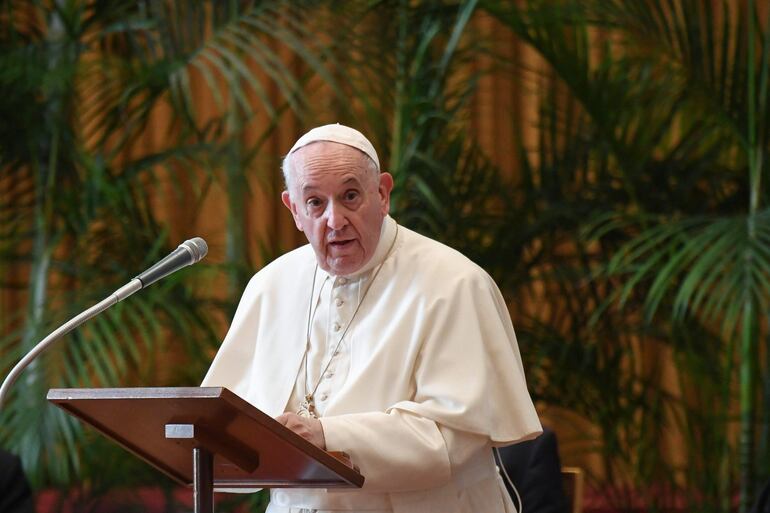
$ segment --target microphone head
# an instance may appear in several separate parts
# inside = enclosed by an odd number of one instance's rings
[[[193,259],[191,263],[192,264],[196,263],[206,256],[208,249],[207,243],[200,237],[195,237],[180,244],[180,246],[189,251]]]

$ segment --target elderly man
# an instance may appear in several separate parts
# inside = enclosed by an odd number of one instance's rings
[[[398,225],[388,214],[393,177],[380,171],[376,150],[360,132],[339,124],[314,128],[297,141],[282,164],[287,188],[281,199],[310,243],[277,259],[254,276],[246,288],[229,331],[205,379],[204,386],[226,386],[322,449],[347,452],[367,480],[360,491],[272,490],[268,512],[323,511],[486,513],[514,511],[495,466],[490,448],[532,438],[542,431],[526,387],[519,351],[505,303],[491,277],[460,253]]]

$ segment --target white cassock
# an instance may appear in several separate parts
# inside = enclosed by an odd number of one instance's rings
[[[353,491],[272,489],[269,513],[304,511],[353,511],[411,513],[500,513],[514,510],[494,464],[491,448],[533,438],[542,430],[526,386],[520,354],[506,305],[492,277],[457,251],[400,226],[386,216],[377,249],[368,264],[356,274],[339,278],[317,269],[315,255],[309,244],[282,256],[256,274],[246,288],[229,331],[202,385],[227,387],[269,415],[298,410],[303,396],[318,384],[315,395],[328,451],[346,451],[365,477],[363,489]],[[308,345],[308,311],[313,312]]]

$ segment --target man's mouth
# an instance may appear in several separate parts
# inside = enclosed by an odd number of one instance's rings
[[[348,246],[353,243],[353,239],[349,239],[351,240],[339,240],[331,241],[329,242],[329,246],[340,249]]]

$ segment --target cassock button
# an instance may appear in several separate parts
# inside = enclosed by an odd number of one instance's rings
[[[334,373],[331,371],[327,371],[325,375],[324,374],[325,379],[329,379],[333,377]]]
[[[326,401],[328,398],[328,394],[324,393],[320,395],[319,399],[322,401]]]
[[[343,277],[339,279],[339,284],[342,285],[346,285],[348,283],[348,279]]]
[[[339,297],[335,299],[335,305],[338,307],[342,306],[344,303],[344,302],[341,297],[340,299]]]
[[[335,322],[332,327],[335,332],[338,332],[341,328],[340,324]]]

